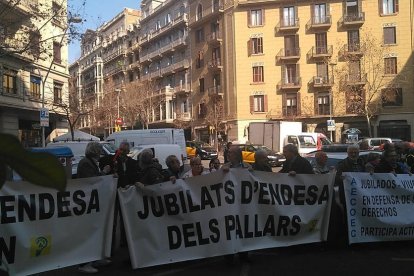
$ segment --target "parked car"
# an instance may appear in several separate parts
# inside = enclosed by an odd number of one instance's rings
[[[386,142],[391,143],[393,142],[391,138],[383,137],[378,137],[374,138],[365,138],[359,141],[358,143],[359,145],[361,150],[376,150],[380,149],[381,144],[388,143]]]
[[[209,160],[218,157],[217,151],[212,147],[208,144],[202,142],[190,141],[186,141],[186,145],[187,157],[190,158],[197,156],[204,160],[205,159]]]
[[[274,167],[277,166],[281,166],[286,159],[283,155],[275,152],[263,145],[241,144],[233,144],[233,146],[237,146],[241,148],[243,157],[243,162],[250,163],[254,163],[255,161],[255,152],[259,150],[263,150],[267,153],[269,162],[270,165]]]
[[[327,161],[327,166],[329,167],[334,166],[332,167],[337,167],[338,163],[346,158],[347,158],[347,152],[326,152],[328,158]],[[382,152],[377,150],[374,151],[370,150],[362,150],[359,155],[363,158],[367,157],[368,154],[373,153],[377,153],[381,156]],[[306,155],[305,157],[312,165],[315,164],[315,153],[319,151],[315,151]]]

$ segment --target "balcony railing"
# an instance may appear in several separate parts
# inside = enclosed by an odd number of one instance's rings
[[[343,15],[339,21],[340,24],[343,25],[347,26],[356,25],[362,25],[365,21],[365,13],[363,12],[359,12],[355,13],[352,13]]]
[[[333,77],[329,76],[315,76],[311,79],[310,83],[314,88],[318,88],[331,87],[333,84]]]
[[[221,85],[218,85],[208,88],[208,94],[210,97],[213,96],[223,96],[223,92],[222,87]]]
[[[342,56],[353,55],[354,55],[358,56],[363,55],[363,51],[364,51],[363,47],[359,44],[346,44],[341,48],[340,53]]]
[[[322,58],[327,57],[331,57],[333,53],[333,47],[332,45],[328,45],[326,46],[317,46],[319,47],[314,46],[311,48],[307,54],[308,61],[310,59]]]
[[[282,48],[276,56],[276,58],[278,61],[282,60],[299,59],[300,57],[300,48],[298,47],[294,48],[290,48],[288,49]]]
[[[347,85],[365,85],[367,82],[367,74],[349,74],[345,76],[345,81]]]
[[[331,15],[327,15],[323,16],[314,16],[307,22],[306,27],[308,30],[314,28],[314,29],[325,28],[329,28],[332,24],[332,20]]]
[[[211,5],[207,7],[202,10],[201,14],[197,14],[195,15],[190,18],[190,25],[194,25],[194,24],[203,22],[209,18],[210,16],[224,12],[224,5],[223,0],[220,0],[219,2],[213,5]]]
[[[152,30],[140,37],[140,45],[144,44],[151,41],[156,38],[159,37],[169,31],[173,28],[179,24],[183,22],[187,22],[188,20],[188,15],[186,14],[182,14],[174,19],[174,20],[165,25],[154,30]]]
[[[190,92],[191,91],[190,86],[190,84],[186,83],[188,84],[181,84],[177,86],[174,87],[174,90],[176,94],[180,94],[182,93],[186,94]]]
[[[282,79],[277,86],[278,90],[291,89],[300,89],[302,85],[301,81],[301,77],[297,76],[296,77],[286,78],[282,78]]]
[[[276,30],[277,32],[288,31],[297,31],[300,27],[300,23],[299,18],[282,18],[278,24],[277,23]]]
[[[190,121],[191,119],[191,113],[189,112],[180,112],[182,113],[178,113],[176,116],[176,119],[184,121]]]
[[[222,41],[222,37],[220,32],[218,31],[210,33],[207,37],[207,41],[210,43],[218,43]]]
[[[208,67],[211,69],[217,70],[221,70],[222,69],[222,65],[221,60],[220,58],[215,58],[217,59],[213,59],[209,61],[208,62]]]

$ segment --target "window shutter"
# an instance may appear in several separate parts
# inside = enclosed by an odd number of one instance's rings
[[[294,23],[296,26],[297,22],[295,22],[299,19],[298,16],[298,6],[295,6],[294,8],[295,12],[295,16],[294,19],[295,21]]]
[[[382,4],[383,0],[378,0],[379,14],[382,15],[383,13],[383,5]]]
[[[248,56],[251,56],[253,52],[253,40],[254,39],[250,38],[247,43]]]
[[[251,10],[248,10],[247,13],[247,26],[250,26],[251,24]]]
[[[312,4],[311,7],[311,22],[313,22],[315,14],[314,12],[315,8],[315,4]]]
[[[295,44],[294,48],[295,46],[295,51],[297,51],[298,53],[299,49],[298,51],[299,47],[299,36],[297,33],[295,36]]]
[[[318,98],[319,95],[318,94],[314,94],[314,113],[315,117],[317,115],[319,115],[319,111]]]
[[[265,9],[262,9],[262,25],[265,25]]]
[[[357,0],[358,2],[358,12],[361,13],[362,11],[362,0]]]
[[[327,16],[330,15],[330,4],[328,3],[326,3],[326,14]]]
[[[286,93],[283,93],[282,96],[282,113],[285,117],[287,115],[286,112],[287,114],[286,109]]]
[[[250,102],[250,113],[254,113],[254,96],[250,96],[249,98]]]
[[[268,112],[268,96],[266,95],[264,95],[264,112]]]
[[[297,92],[297,116],[300,116],[301,114],[301,103],[300,92]]]
[[[394,0],[395,9],[395,13],[398,13],[399,11],[399,0]]]

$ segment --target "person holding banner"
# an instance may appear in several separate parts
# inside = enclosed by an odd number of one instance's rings
[[[201,160],[199,157],[195,157],[190,160],[190,165],[191,169],[185,173],[182,177],[183,179],[196,176],[207,174],[207,172],[204,172],[204,168],[202,164]]]
[[[255,162],[252,167],[253,167],[253,170],[259,171],[263,171],[272,172],[272,169],[270,165],[269,166],[269,162],[267,154],[264,150],[259,150],[255,152]]]
[[[154,160],[154,158],[153,153],[151,149],[145,149],[140,153],[139,158],[139,166],[141,170],[138,177],[138,181],[145,185],[150,185],[160,183],[164,181],[164,177],[161,172],[162,167],[157,163]]]
[[[326,153],[322,151],[319,151],[315,153],[315,164],[313,164],[313,170],[315,174],[325,174],[330,172],[334,169],[333,167],[329,167],[326,165],[327,161],[328,158]]]
[[[164,181],[170,181],[173,183],[177,182],[176,181],[176,179],[180,179],[180,174],[181,170],[180,163],[178,159],[175,155],[170,155],[166,158],[165,162],[168,168],[167,170],[164,170]]]
[[[383,173],[404,174],[408,174],[412,175],[408,167],[403,163],[397,161],[398,159],[398,155],[396,151],[395,152],[395,147],[391,144],[386,144],[384,147],[384,151],[382,155],[382,157],[379,163],[375,168],[374,172],[379,173]]]
[[[209,169],[210,173],[216,171],[218,171],[220,169],[221,163],[220,165],[220,160],[218,158],[214,158],[210,160],[209,165]]]
[[[136,182],[137,178],[138,168],[136,160],[135,160],[128,156],[130,149],[129,143],[125,141],[121,143],[118,150],[119,154],[115,160],[114,164],[115,176],[118,177],[118,188],[120,187],[124,188],[128,185],[132,185]]]
[[[312,166],[308,160],[300,156],[298,150],[297,146],[293,144],[288,144],[283,147],[283,155],[285,156],[286,160],[283,164],[282,169],[279,173],[287,173],[292,176],[294,176],[297,174],[314,174]]]

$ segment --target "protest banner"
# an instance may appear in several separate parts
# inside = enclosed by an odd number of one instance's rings
[[[334,174],[318,175],[301,175],[291,176],[266,172],[253,172],[243,169],[232,169],[227,173],[220,171],[201,176],[179,180],[174,184],[167,182],[141,188],[134,186],[118,190],[130,254],[132,267],[137,268],[208,257],[223,255],[252,250],[324,241],[326,240],[332,196]]]
[[[367,173],[344,173],[344,186],[348,227],[348,231],[349,243],[358,243],[388,241],[409,240],[414,239],[414,215],[413,211],[414,203],[414,177],[407,174],[394,175],[389,173],[375,173],[371,175]]]
[[[0,191],[0,253],[3,269],[9,270],[10,275],[27,275],[101,259],[110,255],[112,236],[113,215],[116,192],[116,184],[112,176],[105,176],[73,180],[69,180],[66,191],[62,192],[52,189],[36,186],[30,183],[21,181],[17,182],[7,182]]]

